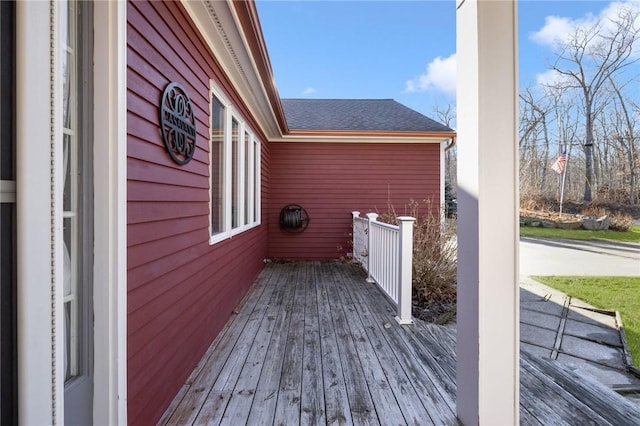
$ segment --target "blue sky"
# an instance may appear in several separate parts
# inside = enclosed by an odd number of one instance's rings
[[[433,107],[455,104],[455,0],[371,1],[363,0],[341,1],[317,1],[257,0],[257,7],[280,96],[284,98],[392,98],[427,115],[433,116]],[[608,11],[613,2],[601,1],[568,1],[520,0],[519,5],[520,86],[534,86],[539,79],[544,79],[548,64],[552,57],[552,37],[559,37],[571,27],[572,23],[590,19]]]

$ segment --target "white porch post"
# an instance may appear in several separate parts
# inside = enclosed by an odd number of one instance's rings
[[[458,229],[459,259],[458,268],[457,413],[464,425],[489,424],[519,424],[519,345],[518,228],[517,50],[517,10],[515,1],[457,0],[458,136],[458,194],[459,206]]]
[[[352,214],[352,238],[353,244],[352,251],[352,258],[356,261],[359,257],[356,251],[357,249],[355,242],[356,234],[355,230],[356,228],[356,218],[360,218],[360,212],[358,211],[353,211]]]
[[[399,271],[399,276],[398,283],[399,287],[398,296],[398,314],[395,319],[401,325],[413,324],[411,312],[412,304],[412,271],[413,249],[413,225],[417,219],[410,217],[401,216],[397,218],[399,229],[399,257],[398,261]]]

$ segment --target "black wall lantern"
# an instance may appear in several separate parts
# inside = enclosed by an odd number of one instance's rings
[[[291,204],[282,208],[280,214],[280,228],[287,232],[294,233],[303,232],[308,226],[310,219],[305,209],[297,204]]]
[[[196,129],[193,108],[189,97],[184,88],[178,83],[172,82],[167,85],[163,94],[159,110],[161,132],[165,147],[173,160],[180,165],[186,165],[192,158],[196,148]]]

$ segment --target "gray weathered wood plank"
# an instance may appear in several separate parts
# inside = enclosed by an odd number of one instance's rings
[[[339,353],[349,400],[350,410],[353,423],[365,425],[372,424],[379,424],[370,391],[365,379],[361,364],[352,338],[348,321],[342,307],[345,295],[335,284],[335,264],[329,263],[325,267],[331,271],[331,279],[322,279],[322,284],[328,293],[333,296],[328,298],[337,340]]]
[[[336,333],[334,326],[329,300],[330,294],[324,284],[325,269],[323,264],[313,263],[313,276],[316,287],[316,296],[318,305],[318,324],[321,343],[322,375],[326,415],[326,421],[328,425],[353,425],[349,404],[349,400],[340,357]]]
[[[404,416],[392,388],[379,360],[375,350],[364,328],[360,315],[363,311],[358,309],[362,304],[354,303],[351,292],[340,271],[343,268],[337,268],[335,286],[341,289],[342,297],[342,307],[349,324],[354,345],[355,354],[359,358],[365,380],[368,386],[377,415],[381,424],[405,424]]]
[[[401,326],[394,321],[395,309],[379,289],[366,282],[361,270],[355,266],[332,262],[307,262],[303,263],[268,265],[260,276],[220,335],[212,344],[159,423],[170,425],[202,424],[293,425],[340,424],[457,424],[455,412],[455,331],[417,321],[414,326]],[[640,410],[611,390],[569,369],[523,352],[521,356],[521,425],[640,424]]]
[[[456,424],[454,395],[456,389],[448,390],[439,383],[436,378],[426,374],[423,364],[419,362],[417,357],[401,334],[409,332],[415,326],[401,326],[394,319],[395,311],[388,309],[387,299],[377,297],[380,290],[359,279],[356,272],[353,276],[353,283],[362,283],[350,287],[353,295],[358,299],[361,304],[373,304],[381,309],[371,309],[371,320],[375,323],[376,327],[372,333],[384,337],[388,343],[387,347],[398,361],[412,386],[420,397],[420,401],[429,415],[420,424],[427,424],[431,422],[437,424]]]
[[[263,271],[254,284],[254,288],[246,295],[236,311],[237,313],[232,316],[216,339],[211,344],[203,359],[191,375],[186,383],[191,387],[167,422],[172,425],[188,425],[193,423],[204,403],[211,388],[232,350],[252,312],[263,292],[269,288],[269,279],[277,279],[276,270]]]
[[[577,400],[612,424],[619,425],[640,425],[640,411],[638,407],[615,392],[585,375],[579,375],[572,371],[568,367],[550,360],[535,357],[524,353],[521,357],[526,361],[520,363],[537,371],[540,376],[556,383]]]
[[[283,361],[284,367],[281,374],[278,392],[274,424],[278,425],[293,424],[299,424],[301,407],[302,371],[302,365],[304,345],[305,299],[304,277],[307,268],[297,267],[295,272],[287,281],[287,289],[294,294],[293,304],[294,308],[290,316],[286,345]]]
[[[305,297],[304,340],[304,351],[302,363],[302,378],[301,411],[300,424],[305,425],[326,424],[324,390],[322,375],[322,344],[320,339],[318,298],[316,291],[315,268],[311,264],[304,278]]]
[[[291,312],[294,306],[293,292],[288,284],[290,274],[295,271],[296,266],[292,264],[270,266],[278,270],[280,275],[280,281],[276,284],[284,288],[282,303],[279,309],[274,328],[273,335],[268,348],[262,373],[260,377],[249,415],[247,424],[273,424],[274,420],[280,380],[283,369],[283,362],[287,341],[287,335],[290,322]],[[286,281],[282,281],[284,275]]]
[[[241,372],[221,421],[221,425],[235,425],[246,424],[257,391],[257,387],[263,368],[267,354],[267,349],[274,334],[276,319],[286,290],[285,286],[274,286],[274,291],[271,300],[268,301],[267,309],[262,319],[260,326],[257,331],[255,338],[246,360],[245,365]]]

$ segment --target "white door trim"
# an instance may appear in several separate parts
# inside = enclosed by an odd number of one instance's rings
[[[127,293],[126,256],[127,197],[126,186],[127,124],[126,81],[127,66],[126,59],[127,39],[126,2],[94,2],[94,5],[94,177],[94,241],[94,311],[95,315],[94,336],[94,424],[127,424],[127,335],[126,331]]]
[[[55,116],[56,106],[60,106],[61,79],[52,72],[59,62],[55,50],[58,43],[51,43],[59,33],[55,12],[57,5],[53,2],[16,2],[16,144],[17,282],[18,414],[21,424],[55,424],[62,421],[64,379],[63,344],[59,344],[56,337],[63,336],[63,321],[58,321],[54,314],[62,309],[62,292],[56,292],[56,279],[62,275],[62,220],[53,213],[57,210],[55,195],[61,180],[61,149],[53,149],[60,137],[60,116]],[[57,90],[58,98],[53,97]]]
[[[16,158],[17,263],[18,347],[18,413],[21,424],[64,424],[64,370],[62,305],[62,220],[57,203],[62,193],[62,165],[61,120],[62,90],[59,53],[59,9],[62,3],[19,1],[16,5]],[[126,2],[95,2],[95,88],[94,129],[95,217],[94,278],[95,341],[94,424],[127,424],[126,325],[126,139]]]

